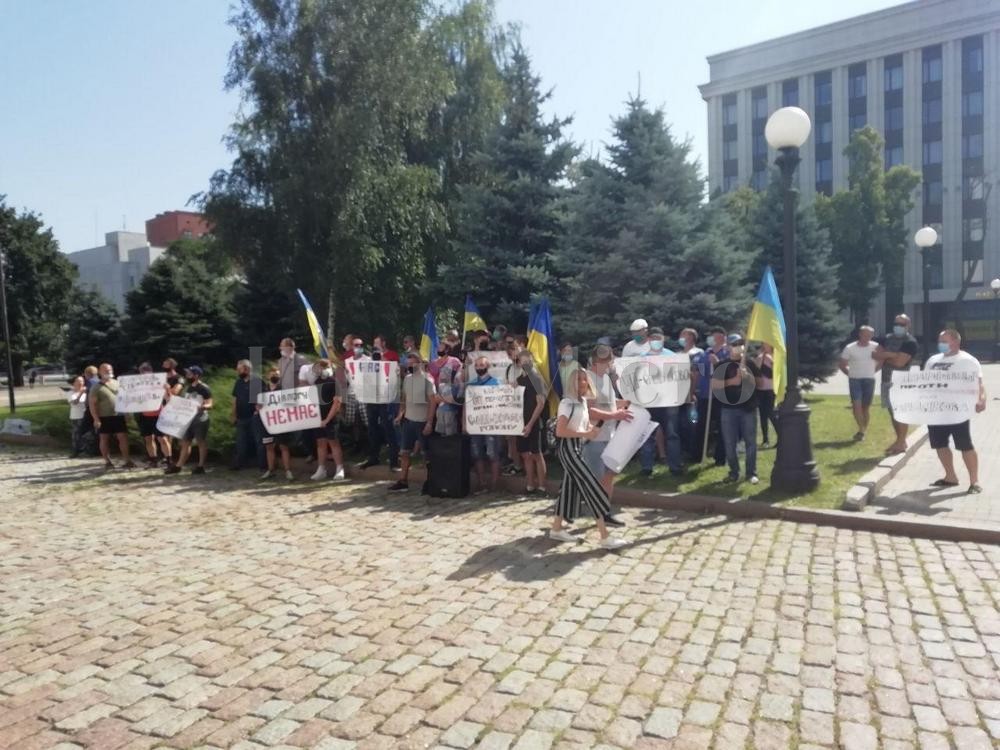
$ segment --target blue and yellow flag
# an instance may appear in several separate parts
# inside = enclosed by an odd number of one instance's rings
[[[470,295],[466,295],[465,304],[463,328],[463,343],[465,335],[468,331],[489,330],[486,323],[472,299]]]
[[[767,266],[764,271],[757,297],[754,302],[746,334],[746,341],[760,341],[771,345],[774,350],[773,380],[776,402],[782,402],[787,384],[787,375],[786,328],[781,304],[771,266]]]
[[[297,289],[298,294],[305,308],[307,320],[313,339],[313,345],[317,355],[325,359],[329,357],[326,342],[326,338],[315,314],[310,304],[301,289]]]
[[[548,398],[550,414],[554,414],[558,408],[561,387],[558,368],[558,352],[553,329],[551,310],[547,299],[543,298],[533,307],[529,322],[527,350],[532,353],[537,371],[548,389]]]
[[[435,321],[435,316],[433,307],[429,307],[425,314],[419,347],[421,358],[427,362],[437,357],[438,339]]]

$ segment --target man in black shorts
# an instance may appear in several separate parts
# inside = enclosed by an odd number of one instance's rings
[[[978,457],[971,438],[970,419],[957,424],[928,426],[929,444],[936,452],[946,475],[931,484],[938,487],[953,487],[959,484],[949,443],[949,437],[953,440],[955,449],[961,452],[970,478],[969,494],[978,494],[983,491],[978,482]],[[986,406],[986,395],[982,377],[982,369],[978,360],[967,352],[961,350],[961,335],[957,330],[947,329],[940,333],[938,339],[938,353],[929,358],[924,369],[940,371],[974,373],[977,377],[979,394],[976,406],[976,412],[982,412]]]
[[[191,474],[204,474],[207,457],[207,436],[210,425],[209,411],[213,406],[212,390],[202,381],[203,371],[198,365],[185,368],[184,374],[187,382],[181,397],[196,401],[199,406],[198,414],[193,420],[181,442],[181,448],[177,463],[167,468],[165,473],[170,474],[180,473],[190,455],[192,443],[197,445],[199,453],[198,464],[192,469]]]
[[[118,414],[116,410],[116,399],[119,382],[115,379],[112,365],[105,363],[98,368],[99,382],[90,389],[89,404],[94,426],[99,434],[100,452],[105,461],[105,470],[114,468],[110,458],[110,440],[113,435],[116,439],[124,462],[121,468],[135,468],[135,463],[130,459],[126,423],[124,415]]]
[[[523,433],[516,438],[517,451],[521,455],[526,477],[526,493],[546,494],[547,468],[541,446],[541,437],[546,400],[546,392],[544,384],[536,370],[532,353],[525,349],[517,353],[517,364],[520,372],[515,381],[516,385],[524,387],[523,416],[525,425]]]

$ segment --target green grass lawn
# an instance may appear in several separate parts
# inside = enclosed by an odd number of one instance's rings
[[[684,477],[674,478],[665,465],[657,465],[651,478],[640,477],[638,463],[633,462],[619,480],[619,485],[633,488],[727,497],[740,497],[812,508],[839,508],[849,487],[861,476],[876,466],[883,457],[883,451],[892,442],[892,429],[887,415],[877,404],[873,404],[870,428],[865,441],[858,443],[852,439],[856,429],[848,396],[811,396],[806,399],[812,411],[810,425],[814,459],[819,466],[821,485],[811,493],[797,496],[772,491],[768,485],[775,458],[775,448],[760,449],[758,436],[758,473],[762,482],[755,486],[742,482],[737,485],[723,484],[729,470],[725,467],[715,467],[710,458],[704,467],[694,465]],[[746,463],[741,455],[741,472]]]
[[[847,396],[811,396],[807,400],[812,410],[810,422],[814,453],[821,475],[821,485],[812,493],[796,496],[770,491],[769,480],[775,456],[774,449],[758,449],[758,472],[762,482],[756,486],[745,483],[730,485],[722,483],[728,472],[726,467],[715,467],[710,460],[706,466],[693,466],[684,477],[674,479],[664,465],[658,463],[651,478],[639,476],[638,460],[633,462],[619,480],[619,485],[632,488],[726,497],[740,497],[812,508],[839,508],[849,487],[862,475],[879,463],[885,447],[893,440],[888,416],[877,405],[873,406],[870,430],[865,442],[857,443],[851,439],[856,430]],[[229,421],[235,372],[227,369],[209,372],[206,381],[212,389],[215,403],[209,435],[209,452],[214,459],[228,460],[234,446],[234,429]],[[62,401],[21,406],[17,410],[17,416],[32,421],[36,433],[47,434],[69,446],[68,405]],[[129,419],[131,441],[138,449],[141,440],[134,422]],[[558,466],[552,466],[552,477],[558,476]],[[1,408],[0,418],[7,417],[7,409]]]

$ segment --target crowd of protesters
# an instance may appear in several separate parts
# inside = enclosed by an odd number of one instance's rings
[[[238,361],[229,418],[235,427],[235,445],[230,469],[257,468],[263,481],[276,477],[278,457],[285,479],[295,479],[290,458],[294,447],[316,465],[310,480],[345,479],[343,437],[359,447],[365,435],[368,456],[357,468],[365,470],[386,461],[397,477],[389,491],[408,492],[413,456],[426,451],[429,438],[463,433],[463,406],[468,389],[506,384],[523,386],[523,433],[515,436],[471,435],[469,439],[477,492],[495,491],[501,474],[524,476],[526,494],[547,495],[546,442],[564,471],[550,535],[554,540],[577,540],[563,529],[585,508],[597,519],[602,546],[613,547],[622,543],[610,537],[606,527],[620,524],[611,507],[616,475],[601,458],[620,421],[633,419],[629,401],[622,398],[615,365],[617,357],[653,357],[669,353],[687,355],[691,383],[686,401],[676,406],[648,409],[656,428],[637,453],[641,476],[651,476],[658,460],[676,477],[684,476],[688,467],[708,460],[729,469],[724,481],[757,483],[758,430],[762,449],[772,448],[771,431],[781,431],[775,412],[773,351],[766,343],[749,347],[741,334],[713,326],[702,340],[697,331],[686,327],[672,338],[640,317],[633,322],[621,348],[605,337],[588,347],[566,342],[559,347],[559,385],[563,395],[555,419],[546,425],[549,386],[539,373],[527,339],[500,326],[493,331],[473,331],[466,341],[456,330],[448,331],[430,358],[422,357],[414,336],[403,336],[399,352],[382,333],[367,341],[354,333],[343,337],[339,354],[314,361],[297,352],[293,339],[281,340],[276,361],[259,376],[250,360]],[[204,474],[214,398],[201,367],[191,364],[179,370],[177,361],[167,357],[160,367],[166,377],[162,405],[172,398],[195,399],[198,414],[179,441],[157,430],[158,410],[135,414],[148,468],[161,467],[168,475],[181,472],[197,448],[192,474]],[[858,441],[866,439],[877,376],[882,378],[881,400],[892,418],[891,372],[908,369],[917,349],[906,315],[899,315],[891,334],[877,343],[874,330],[864,325],[841,353],[839,367],[847,375]],[[112,469],[111,450],[117,445],[125,468],[136,468],[129,449],[126,416],[114,411],[118,386],[111,364],[87,367],[68,392],[74,456],[82,454],[93,435],[106,469]],[[261,420],[262,393],[306,386],[317,387],[321,426],[295,433],[269,434]],[[389,361],[399,363],[399,400],[394,403],[359,403],[346,372],[350,361]],[[932,431],[932,447],[938,451],[945,473],[938,486],[957,485],[948,439],[961,452],[970,475],[970,492],[979,492],[977,459],[966,424]],[[951,330],[941,333],[940,353],[926,364],[931,369],[962,365],[978,369],[978,362],[960,349],[961,336]],[[905,452],[908,426],[893,421],[895,439],[885,453]],[[504,352],[508,363],[502,380],[491,374],[487,352]],[[154,372],[150,363],[140,364],[138,373]]]

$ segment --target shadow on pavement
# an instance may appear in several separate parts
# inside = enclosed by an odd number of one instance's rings
[[[943,507],[934,507],[936,503],[950,501],[967,495],[964,486],[955,488],[929,488],[921,490],[907,492],[894,497],[880,496],[870,501],[869,507],[874,508],[877,515],[916,514],[930,516],[951,512],[953,508]]]

